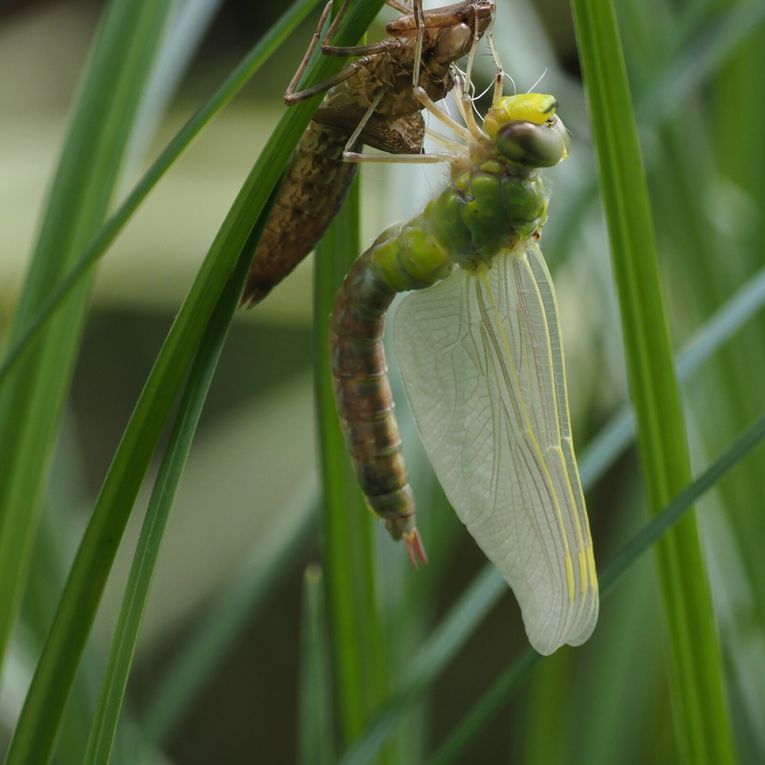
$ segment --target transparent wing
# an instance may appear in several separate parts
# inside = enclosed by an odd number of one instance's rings
[[[530,642],[539,653],[550,654],[563,644],[580,645],[591,635],[598,617],[598,591],[591,539],[572,441],[556,301],[550,277],[538,246],[533,242],[524,250],[506,250],[494,259],[492,268],[476,276],[458,268],[449,278],[431,288],[410,294],[401,304],[396,319],[394,342],[406,392],[424,445],[451,505],[489,559],[499,568],[516,595]]]

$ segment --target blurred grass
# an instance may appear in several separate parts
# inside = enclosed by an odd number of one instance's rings
[[[300,735],[298,765],[329,765],[335,761],[332,712],[331,675],[322,571],[315,565],[307,568],[304,577],[303,617],[301,624],[301,687],[298,731]]]

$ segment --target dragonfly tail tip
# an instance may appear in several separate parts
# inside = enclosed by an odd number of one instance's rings
[[[403,535],[405,545],[409,559],[414,569],[417,570],[420,564],[428,565],[428,559],[418,530],[416,528],[409,532]]]

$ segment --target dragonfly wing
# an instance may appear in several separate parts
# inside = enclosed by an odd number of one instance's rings
[[[494,259],[492,268],[475,275],[458,268],[449,278],[429,289],[409,294],[397,312],[394,343],[404,385],[423,443],[450,502],[488,558],[499,568],[518,598],[529,640],[536,650],[547,655],[565,643],[579,645],[593,632],[598,612],[597,581],[587,518],[571,437],[564,366],[555,295],[542,254],[534,242],[524,249],[506,250]]]

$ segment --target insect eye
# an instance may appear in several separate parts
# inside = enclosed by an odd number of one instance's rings
[[[565,159],[568,153],[568,135],[560,119],[553,117],[541,125],[525,121],[510,122],[501,128],[496,139],[498,149],[503,156],[512,161],[531,167],[550,167]]]

